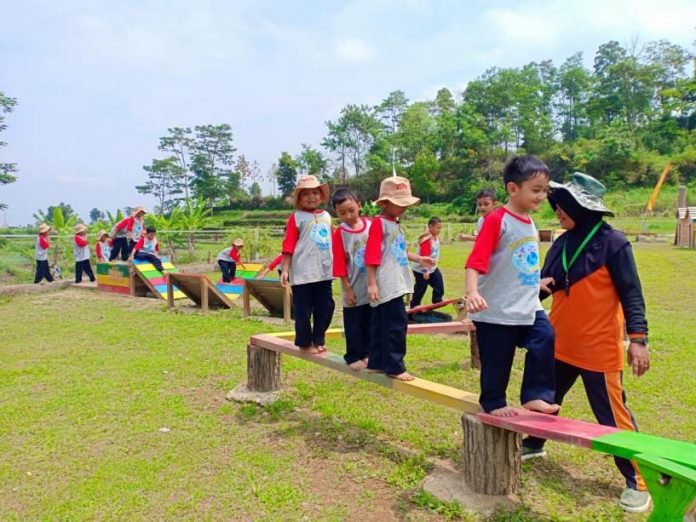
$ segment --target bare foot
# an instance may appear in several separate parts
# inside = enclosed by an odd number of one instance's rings
[[[321,353],[328,351],[325,345],[317,345],[319,346],[315,346],[319,351]]]
[[[350,368],[354,370],[363,370],[367,368],[367,363],[363,360],[359,360],[349,364]]]
[[[403,373],[395,375],[389,375],[389,378],[390,377],[397,380],[406,382],[407,381],[412,381],[416,378],[407,372],[403,372]]]
[[[302,347],[303,346],[297,346],[297,347],[301,352],[309,354],[316,354],[321,353],[321,352],[318,347],[311,345],[310,346],[306,346]]]
[[[538,399],[526,402],[522,406],[523,408],[529,410],[549,414],[557,413],[560,409],[560,405],[554,404],[550,404],[545,401]]]
[[[519,415],[520,412],[515,408],[508,406],[506,406],[501,408],[495,409],[489,412],[488,413],[494,416],[503,417],[510,417],[514,416]]]

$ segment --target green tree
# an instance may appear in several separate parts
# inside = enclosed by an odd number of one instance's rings
[[[302,151],[295,159],[299,171],[303,174],[315,175],[321,179],[325,179],[328,171],[328,161],[320,151],[307,144],[301,143]]]
[[[176,209],[175,223],[177,227],[187,233],[187,240],[189,253],[193,254],[195,250],[195,232],[203,229],[209,223],[212,210],[206,207],[206,201],[200,198],[188,203]]]
[[[175,155],[164,159],[153,159],[150,165],[143,166],[143,170],[147,171],[148,179],[144,185],[140,185],[135,187],[139,193],[152,195],[157,199],[159,211],[163,213],[167,213],[171,211],[176,201],[174,196],[183,192],[183,186],[185,182],[185,169],[181,167]]]
[[[8,126],[4,123],[6,114],[12,112],[17,104],[16,99],[8,97],[0,90],[0,132],[4,131]],[[13,174],[17,171],[15,163],[4,163],[0,162],[0,186],[9,184],[16,181],[16,176]],[[7,205],[0,202],[0,210],[7,208]],[[7,144],[4,142],[0,141],[0,149]]]
[[[91,223],[95,223],[106,218],[106,214],[102,211],[95,207],[95,208],[91,209],[89,214]]]
[[[35,220],[35,224],[38,225],[42,223],[46,223],[50,225],[54,224],[53,220],[56,208],[60,210],[59,216],[63,222],[68,222],[74,215],[76,221],[79,219],[76,215],[71,205],[62,202],[55,206],[53,205],[48,207],[46,211],[38,210],[33,216]]]
[[[278,166],[276,170],[277,185],[283,198],[289,196],[293,191],[296,185],[298,173],[297,163],[290,154],[286,152],[282,152],[281,156],[278,161]]]
[[[224,198],[229,192],[226,187],[229,182],[234,176],[233,155],[236,150],[233,146],[233,137],[231,128],[227,123],[218,125],[203,125],[195,127],[195,138],[193,146],[193,158],[191,164],[191,170],[194,175],[191,185],[197,197],[207,200],[211,208],[215,202]]]
[[[565,61],[559,69],[558,80],[558,91],[556,109],[560,119],[560,131],[564,141],[568,142],[576,140],[581,134],[582,129],[587,126],[587,104],[592,88],[592,75],[583,65],[582,53],[576,53]]]
[[[174,127],[167,129],[169,136],[160,137],[159,149],[160,151],[172,153],[176,159],[181,170],[181,185],[184,195],[184,202],[188,203],[190,199],[190,183],[191,185],[190,159],[194,145],[194,140],[191,128]]]

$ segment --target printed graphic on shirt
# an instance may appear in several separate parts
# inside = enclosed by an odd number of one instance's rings
[[[358,268],[361,273],[366,271],[365,258],[365,243],[356,243],[352,246],[354,251],[351,254],[351,259],[354,265]]]
[[[310,235],[311,239],[315,242],[319,250],[329,250],[331,246],[330,236],[331,234],[329,225],[325,223],[316,223],[312,225],[309,236]]]
[[[133,238],[136,240],[140,238],[141,233],[143,229],[143,222],[138,220],[134,220],[133,228],[132,230]]]
[[[390,243],[391,252],[400,266],[408,266],[408,260],[406,254],[406,244],[405,237],[403,232],[399,232]]]
[[[436,260],[439,259],[439,241],[433,241],[433,243],[430,257],[431,257]]]
[[[539,284],[540,278],[540,271],[538,246],[534,238],[524,238],[509,244],[508,249],[512,251],[512,265],[517,270],[520,283],[524,286],[535,286]]]

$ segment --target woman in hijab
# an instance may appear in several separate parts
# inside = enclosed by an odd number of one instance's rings
[[[627,357],[635,376],[641,376],[649,369],[648,332],[643,295],[631,246],[625,236],[603,221],[604,216],[614,216],[601,200],[606,189],[598,180],[581,173],[574,173],[570,183],[564,185],[552,182],[548,198],[565,233],[554,242],[546,257],[542,273],[542,298],[553,296],[550,318],[556,332],[555,355],[556,404],[560,404],[577,379],[581,378],[592,410],[599,424],[637,432],[635,420],[627,407],[622,381],[625,331],[630,339]],[[616,465],[627,483],[619,502],[624,510],[632,512],[646,511],[650,505],[650,496],[636,466],[627,459],[615,458]],[[523,444],[523,460],[546,455],[543,439],[528,437]]]

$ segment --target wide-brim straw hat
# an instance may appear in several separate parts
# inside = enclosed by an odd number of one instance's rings
[[[242,239],[238,238],[232,242],[233,247],[234,246],[242,247],[244,246],[244,242]]]
[[[320,182],[316,176],[312,175],[301,176],[298,183],[291,196],[291,201],[294,207],[298,207],[299,195],[302,190],[309,189],[319,189],[321,193],[321,200],[323,204],[329,201],[329,189],[328,184]]]
[[[549,201],[554,209],[557,207],[553,197],[554,192],[561,190],[567,191],[579,205],[588,210],[599,212],[605,215],[613,217],[614,213],[605,204],[602,199],[606,192],[606,187],[599,181],[593,177],[580,172],[576,172],[572,174],[570,182],[565,184],[550,181]]]
[[[105,236],[109,237],[109,233],[105,230],[103,229],[99,231],[97,235],[97,240],[100,241]]]
[[[39,234],[46,233],[50,231],[52,227],[44,223],[41,223],[38,227],[38,232]]]
[[[388,201],[398,206],[407,207],[420,203],[420,198],[412,196],[409,179],[398,176],[392,176],[384,179],[381,183],[379,197],[374,203],[379,203],[384,201]]]
[[[86,225],[80,223],[80,224],[75,225],[74,230],[76,235],[83,232],[86,232],[88,229]]]
[[[136,216],[138,213],[142,212],[143,214],[147,214],[147,213],[146,209],[142,206],[136,206],[136,207],[132,209],[131,214],[132,216]]]

